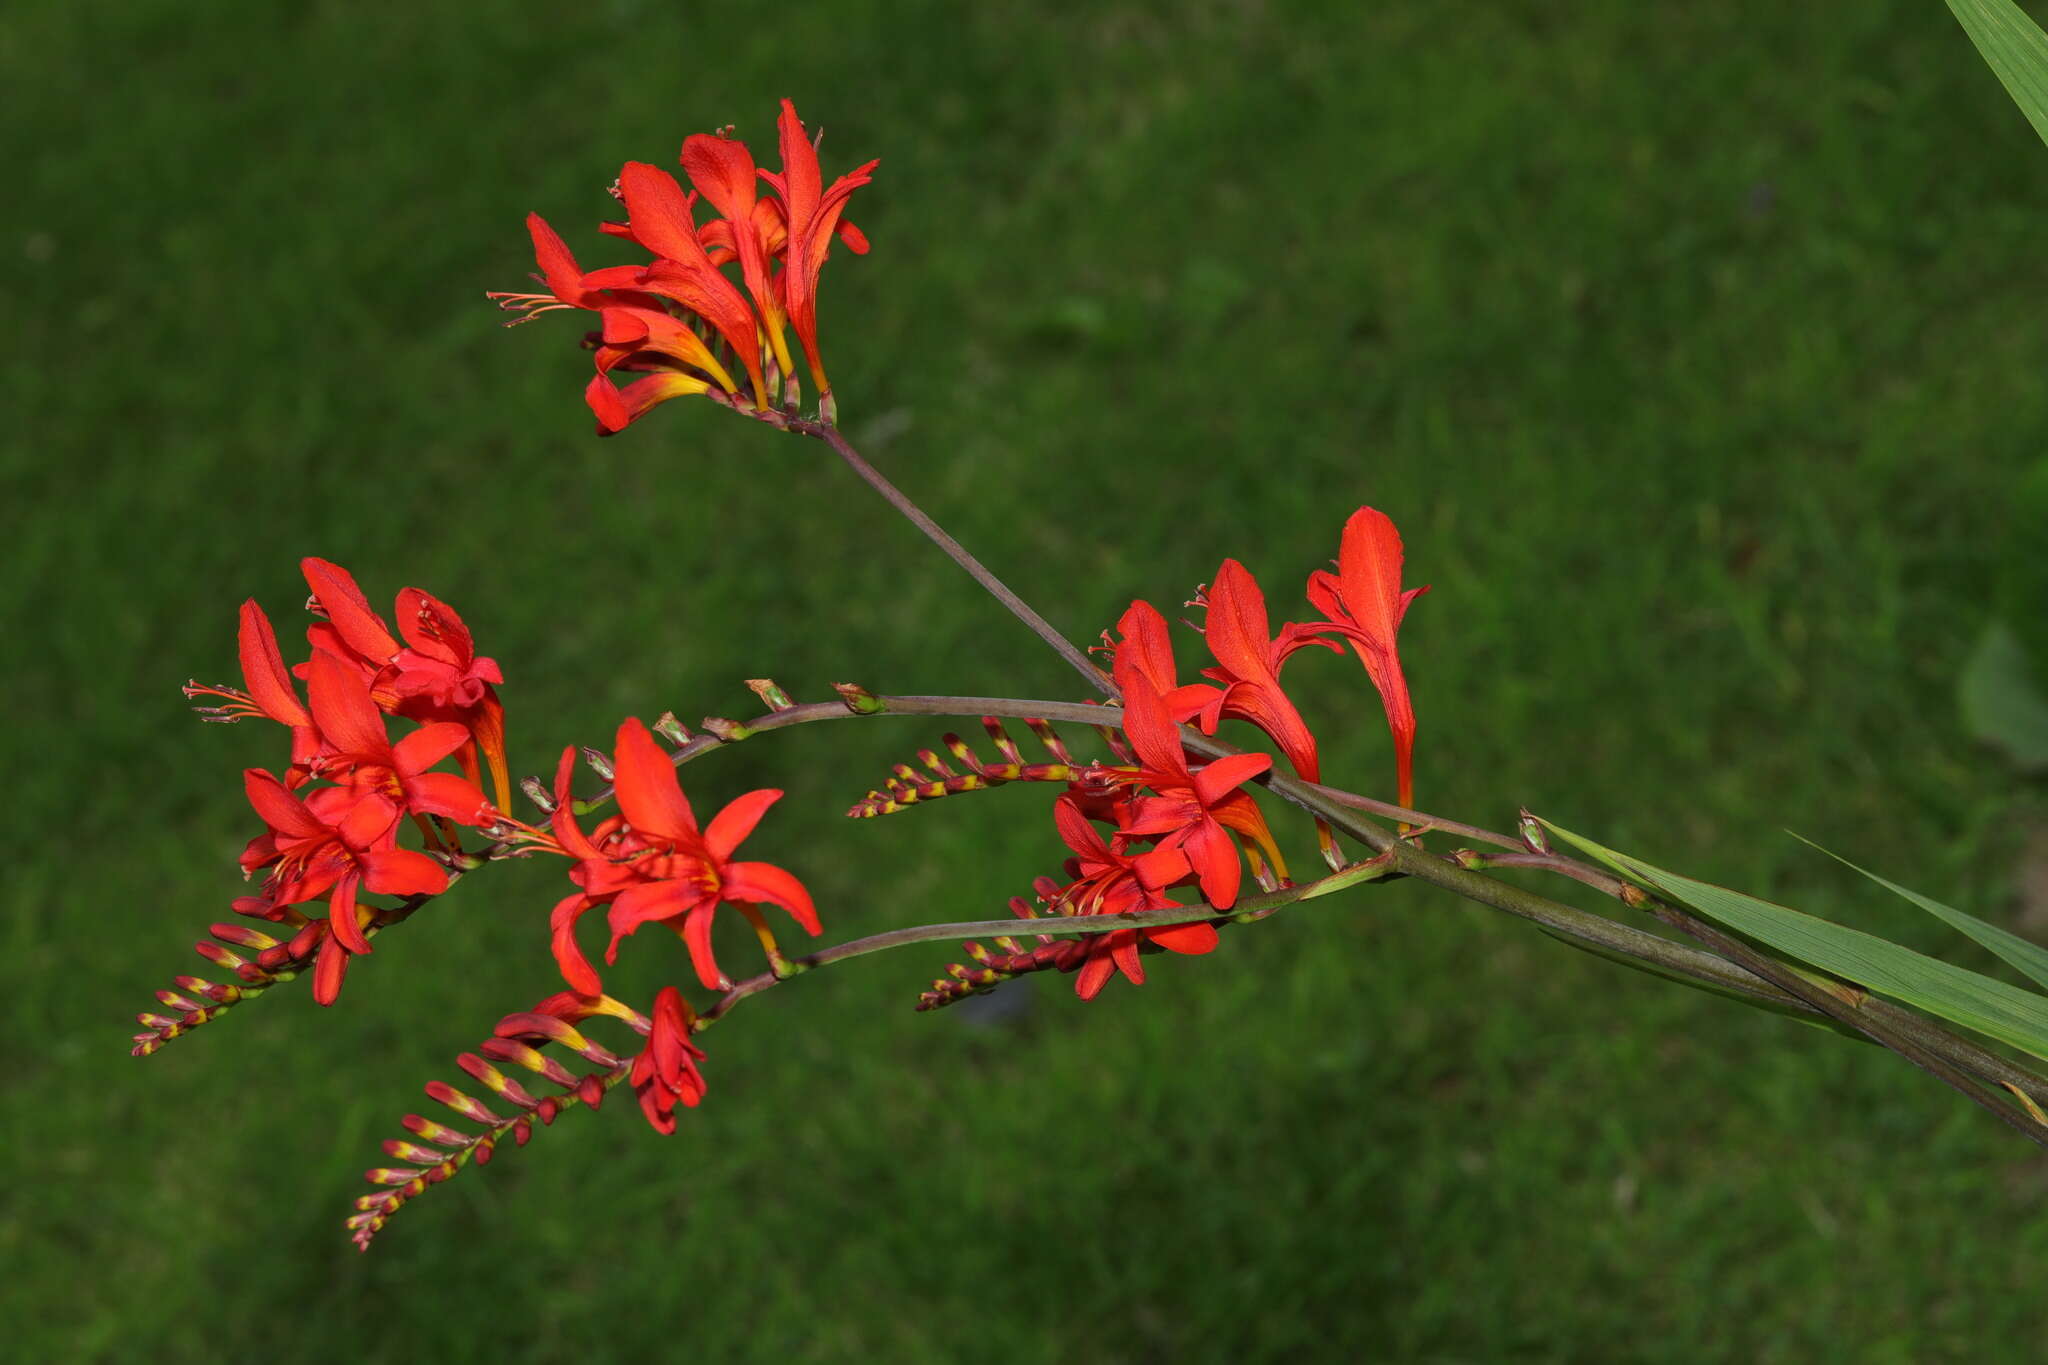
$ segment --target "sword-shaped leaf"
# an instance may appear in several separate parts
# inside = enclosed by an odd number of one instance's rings
[[[1671,873],[1600,845],[1544,820],[1547,829],[1622,875],[1791,958],[2041,1058],[2048,1059],[2048,998],[1914,951],[1876,936],[1731,890]]]
[[[2011,0],[1948,0],[1949,6],[1977,48],[2043,141],[2048,141],[2048,36]]]
[[[1870,871],[1795,833],[1795,837],[1930,913],[1971,938],[2038,984],[2048,988],[2048,950],[2009,931],[1908,889]]]

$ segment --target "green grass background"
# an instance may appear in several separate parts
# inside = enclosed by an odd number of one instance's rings
[[[503,333],[480,296],[530,269],[520,216],[542,210],[593,265],[625,257],[593,230],[622,159],[669,160],[684,133],[731,122],[765,150],[780,95],[826,127],[827,171],[882,157],[854,212],[876,247],[827,271],[822,330],[848,432],[928,508],[1078,639],[1142,594],[1171,607],[1230,553],[1248,561],[1285,612],[1361,501],[1397,516],[1424,598],[1405,630],[1425,806],[1498,826],[1523,802],[1621,848],[1983,965],[1981,957],[1780,834],[1783,825],[2002,923],[2039,801],[1959,733],[1952,680],[1989,609],[2014,481],[2042,448],[2048,158],[1940,3],[1256,4],[200,6],[133,0],[118,7],[24,2],[0,15],[9,182],[0,275],[8,316],[0,600],[8,627],[0,1316],[18,1360],[642,1361],[651,1359],[1972,1361],[2025,1359],[2048,1326],[2048,1160],[1895,1058],[1574,955],[1522,926],[1404,884],[1319,903],[1082,1006],[1050,979],[999,1023],[909,1012],[944,945],[863,960],[749,1004],[708,1037],[710,1097],[665,1141],[618,1101],[420,1199],[358,1258],[339,1226],[379,1140],[496,1017],[554,988],[544,926],[558,867],[498,867],[384,939],[330,1012],[288,987],[142,1062],[126,1057],[128,1024],[239,888],[233,856],[251,829],[237,770],[278,761],[276,732],[193,724],[176,684],[232,676],[234,609],[251,594],[291,621],[307,552],[353,565],[376,600],[416,582],[456,602],[505,671],[518,772],[637,713],[746,714],[751,675],[815,698],[841,678],[882,690],[1070,695],[1061,666],[813,446],[684,402],[609,443],[590,437],[574,320]],[[994,792],[867,824],[837,812],[944,727],[886,720],[766,738],[688,770],[700,806],[770,782],[790,791],[751,846],[809,879],[835,939],[913,920],[983,917],[1055,860],[1043,792]],[[1353,663],[1315,655],[1291,670],[1336,780],[1383,791],[1391,769],[1376,701]],[[617,980],[634,992],[683,975],[679,955],[637,940]]]

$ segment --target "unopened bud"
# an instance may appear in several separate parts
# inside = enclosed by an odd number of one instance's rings
[[[676,745],[686,744],[693,736],[688,727],[680,721],[673,711],[667,711],[662,714],[653,727],[654,731]]]
[[[1530,851],[1540,854],[1549,854],[1551,850],[1547,835],[1539,819],[1524,808],[1520,812],[1518,822],[1518,832],[1524,844]]]
[[[611,782],[614,778],[614,771],[610,758],[599,750],[587,746],[581,748],[582,757],[588,766],[604,781]]]
[[[770,678],[745,679],[747,687],[756,694],[771,711],[790,710],[795,704],[785,691]]]
[[[736,743],[748,737],[752,732],[748,727],[738,722],[723,717],[705,717],[701,727],[723,743]]]
[[[520,783],[521,790],[542,814],[552,814],[557,807],[552,793],[538,776],[529,776],[522,779]]]

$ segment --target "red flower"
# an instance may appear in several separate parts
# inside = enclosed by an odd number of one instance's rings
[[[360,795],[340,787],[322,788],[302,802],[265,770],[245,770],[245,788],[252,806],[268,829],[250,843],[240,858],[246,872],[274,866],[264,886],[264,897],[276,908],[328,897],[330,913],[315,969],[314,996],[324,1006],[337,997],[350,955],[372,951],[362,928],[357,898],[359,889],[390,895],[437,894],[447,888],[447,872],[426,855],[394,847],[400,807],[381,794]]]
[[[198,708],[207,719],[225,723],[260,715],[287,726],[291,731],[292,761],[285,775],[285,785],[294,790],[309,780],[320,751],[320,740],[306,707],[302,704],[283,661],[272,626],[254,598],[241,607],[238,635],[238,650],[246,690],[188,682],[183,690],[187,697],[208,696],[222,698],[226,705]]]
[[[569,308],[595,309],[617,302],[630,301],[630,296],[618,297],[607,291],[629,290],[638,284],[641,268],[633,266],[611,267],[585,273],[559,235],[536,213],[529,213],[526,221],[540,273],[534,277],[547,286],[548,294],[493,291],[486,294],[502,308],[524,314],[508,326],[527,321],[543,312]]]
[[[1227,829],[1253,839],[1284,875],[1284,865],[1255,801],[1240,787],[1272,766],[1269,754],[1231,755],[1205,764],[1198,772],[1190,768],[1177,731],[1156,689],[1136,667],[1118,669],[1116,682],[1124,697],[1123,730],[1143,768],[1110,771],[1110,780],[1120,785],[1143,786],[1154,794],[1138,798],[1127,822],[1118,831],[1118,838],[1155,836],[1160,850],[1180,849],[1195,872],[1206,900],[1221,910],[1234,905],[1242,879],[1237,846]]]
[[[701,982],[707,989],[724,990],[732,984],[716,964],[711,943],[712,921],[720,904],[774,904],[784,909],[813,936],[822,932],[809,893],[795,876],[770,863],[731,861],[731,854],[783,792],[764,788],[736,798],[700,831],[669,758],[638,719],[629,717],[618,730],[613,761],[622,820],[609,820],[590,838],[577,828],[565,799],[557,807],[555,831],[565,850],[580,861],[571,876],[582,892],[559,903],[553,915],[555,954],[566,979],[580,991],[594,994],[598,979],[574,941],[575,921],[589,908],[608,903],[612,937],[605,960],[615,962],[619,941],[649,922],[667,923],[683,938]],[[557,777],[557,794],[565,793],[575,751],[566,750]]]
[[[871,182],[870,173],[879,162],[871,160],[824,189],[817,155],[790,100],[784,98],[778,125],[783,172],[780,177],[763,173],[781,196],[787,217],[785,263],[781,281],[787,314],[804,350],[825,420],[833,421],[833,402],[817,344],[816,287],[832,236],[840,230],[845,205],[854,190]],[[865,237],[842,237],[856,253],[866,251]]]
[[[405,588],[394,603],[404,646],[393,637],[347,570],[328,561],[308,556],[301,566],[319,610],[327,618],[308,629],[311,646],[352,664],[368,678],[370,696],[380,710],[424,722],[454,722],[466,727],[472,742],[457,750],[457,758],[472,782],[480,781],[478,752],[490,768],[497,805],[502,809],[510,806],[510,781],[506,757],[503,707],[494,688],[504,680],[496,660],[475,654],[473,638],[457,611],[419,588]],[[301,677],[310,676],[310,662],[293,670]]]
[[[715,266],[700,239],[693,212],[696,194],[684,192],[671,174],[647,163],[627,162],[620,171],[619,192],[629,214],[625,234],[658,258],[643,271],[641,288],[671,300],[710,323],[746,368],[759,403],[768,403],[760,359],[759,331],[753,309],[738,287]]]
[[[1190,878],[1193,873],[1186,853],[1178,848],[1154,848],[1136,856],[1111,850],[1072,798],[1063,796],[1055,805],[1054,817],[1062,838],[1077,856],[1067,866],[1074,880],[1055,895],[1056,908],[1080,915],[1115,914],[1173,908],[1178,905],[1165,890]],[[1138,948],[1142,940],[1181,954],[1198,955],[1211,951],[1217,944],[1216,928],[1204,923],[1121,930],[1086,937],[1075,991],[1083,1000],[1092,1000],[1117,971],[1139,986],[1145,981]]]
[[[678,1102],[689,1108],[698,1105],[707,1087],[696,1065],[706,1057],[692,1042],[687,1008],[675,986],[660,990],[653,1007],[650,1034],[646,1048],[635,1058],[629,1077],[646,1118],[657,1131],[667,1135],[675,1131],[674,1109]]]
[[[556,233],[535,214],[527,220],[546,294],[492,293],[501,307],[531,315],[566,306],[602,314],[595,340],[597,372],[585,393],[604,434],[617,432],[668,398],[719,390],[734,407],[797,405],[799,392],[786,334],[793,323],[819,391],[823,420],[835,421],[834,405],[817,344],[816,295],[819,276],[834,236],[858,253],[867,250],[866,237],[842,216],[852,190],[869,182],[872,161],[824,188],[816,152],[787,100],[779,123],[783,168],[780,173],[759,169],[745,143],[724,135],[696,134],[686,139],[679,159],[694,189],[685,192],[672,175],[645,162],[625,163],[615,191],[628,210],[625,224],[601,224],[603,232],[627,238],[653,253],[651,264],[584,272]],[[752,393],[744,397],[706,342],[713,331],[746,370]],[[699,196],[718,214],[700,226],[694,219]],[[620,389],[610,376],[621,371],[649,373]],[[773,395],[764,347],[786,387]],[[743,289],[719,269],[737,261]],[[775,194],[762,196],[757,181],[767,181]]]
[[[1396,751],[1399,804],[1412,808],[1412,759],[1416,720],[1396,646],[1397,631],[1411,602],[1429,587],[1402,590],[1403,546],[1396,526],[1383,512],[1362,506],[1347,520],[1342,537],[1337,574],[1316,570],[1309,579],[1306,596],[1328,619],[1310,627],[1335,633],[1349,640],[1382,699]]]
[[[316,649],[308,666],[309,696],[313,718],[325,747],[318,764],[320,776],[343,784],[358,797],[375,794],[397,804],[403,813],[434,814],[471,828],[487,822],[494,814],[484,794],[470,781],[454,774],[427,771],[472,740],[468,728],[453,722],[430,722],[392,745],[383,719],[359,670],[326,651]]]
[[[1144,677],[1162,700],[1175,723],[1183,723],[1207,710],[1221,695],[1219,689],[1204,683],[1178,684],[1177,665],[1167,622],[1161,613],[1147,601],[1135,599],[1116,625],[1120,638],[1110,642],[1105,632],[1105,647],[1111,652],[1113,673],[1131,670]]]
[[[730,225],[732,244],[765,341],[785,377],[793,372],[785,337],[785,319],[780,294],[770,276],[771,259],[757,219],[757,167],[745,142],[715,134],[691,134],[683,144],[679,161],[694,187]],[[760,396],[763,406],[772,404],[773,398],[764,392]]]
[[[1279,682],[1279,672],[1291,654],[1312,645],[1336,649],[1335,643],[1317,639],[1307,628],[1290,622],[1277,637],[1270,637],[1266,602],[1254,577],[1235,559],[1224,560],[1212,585],[1197,602],[1207,608],[1204,635],[1218,666],[1202,672],[1225,686],[1201,715],[1201,729],[1212,735],[1221,716],[1250,720],[1276,742],[1301,778],[1319,781],[1319,761],[1315,739]]]

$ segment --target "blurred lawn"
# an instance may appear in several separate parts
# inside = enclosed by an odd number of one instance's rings
[[[1937,0],[1890,4],[852,5],[751,12],[659,5],[20,3],[0,15],[11,185],[0,271],[17,350],[4,371],[8,771],[23,798],[7,859],[1,1313],[17,1360],[1263,1359],[2008,1361],[2048,1325],[2048,1162],[1944,1090],[1877,1052],[1613,969],[1483,912],[1400,885],[1282,918],[1083,1008],[1054,980],[1002,1025],[908,1010],[944,950],[871,958],[749,1005],[710,1037],[710,1099],[666,1142],[617,1102],[419,1200],[359,1259],[339,1227],[380,1138],[497,1016],[553,988],[543,926],[558,868],[500,867],[385,939],[328,1013],[288,987],[142,1063],[126,1057],[128,1025],[238,888],[242,766],[275,762],[276,733],[192,724],[176,684],[232,676],[235,605],[252,594],[289,620],[306,552],[354,565],[375,599],[417,582],[457,602],[507,673],[518,772],[637,713],[745,713],[744,677],[771,674],[804,698],[845,677],[881,690],[1070,694],[1061,666],[811,446],[685,403],[608,444],[589,437],[573,321],[502,333],[480,295],[528,271],[521,214],[544,211],[592,265],[621,257],[593,232],[622,159],[669,160],[683,133],[730,122],[765,148],[782,94],[827,128],[827,171],[883,158],[855,213],[876,249],[827,273],[822,330],[849,432],[943,521],[1079,639],[1140,593],[1172,605],[1234,553],[1287,596],[1362,500],[1400,519],[1423,600],[1403,636],[1422,720],[1422,803],[1498,825],[1523,801],[1625,849],[1979,962],[1779,833],[1787,825],[1953,902],[2010,923],[2015,862],[2041,805],[1958,734],[1951,681],[1982,621],[2012,484],[2048,422],[2044,152]],[[690,769],[700,805],[767,782],[790,788],[756,845],[809,878],[835,934],[995,912],[1055,857],[1041,792],[999,792],[859,825],[837,812],[942,727],[883,722],[781,735]],[[1385,728],[1355,666],[1309,658],[1297,675],[1335,781],[1385,782]],[[651,943],[619,977],[637,991],[679,972]]]

